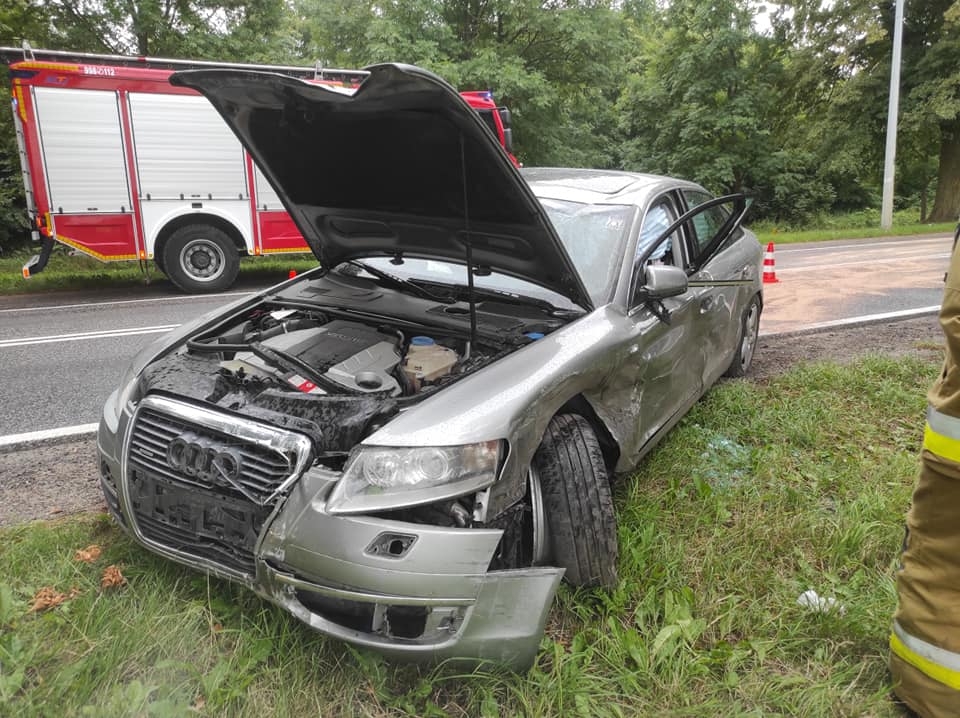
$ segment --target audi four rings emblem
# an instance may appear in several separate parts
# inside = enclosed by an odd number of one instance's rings
[[[206,481],[221,479],[233,483],[240,477],[242,465],[240,452],[199,436],[191,432],[186,432],[173,439],[167,447],[166,459],[169,466],[184,475]]]

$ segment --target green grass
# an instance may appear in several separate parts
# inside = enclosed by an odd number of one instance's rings
[[[615,492],[621,545],[620,587],[610,592],[560,590],[535,667],[525,676],[496,671],[398,666],[319,635],[242,589],[186,570],[137,548],[102,515],[20,526],[0,532],[0,715],[35,716],[264,716],[495,716],[719,716],[899,716],[890,700],[886,641],[896,600],[893,575],[918,459],[926,389],[938,370],[936,360],[868,358],[854,365],[810,364],[765,383],[731,381],[714,388],[631,476],[618,481]],[[28,613],[30,597],[42,586],[81,590],[75,599],[44,613]],[[845,613],[816,614],[797,605],[797,596],[808,587],[844,603]],[[107,564],[120,564],[129,584],[121,589],[100,590],[99,575]],[[104,555],[93,565],[73,561],[73,551],[93,543],[104,546]]]
[[[776,227],[768,225],[750,226],[762,243],[772,242],[785,244],[802,243],[847,239],[857,239],[881,237],[909,236],[921,234],[952,234],[956,227],[956,223],[923,224],[917,223],[907,225],[895,226],[888,230],[881,230],[879,226],[872,228],[820,229],[790,231],[778,231]]]
[[[57,245],[47,267],[39,274],[28,279],[22,277],[21,268],[34,252],[24,250],[12,253],[0,259],[0,294],[16,294],[46,292],[52,290],[116,289],[136,287],[159,282],[169,285],[169,280],[151,262],[147,263],[149,268],[149,275],[142,271],[138,262],[116,262],[104,263],[83,254],[71,256],[65,247]],[[240,279],[245,279],[278,282],[287,278],[289,270],[293,269],[299,272],[318,266],[313,255],[297,253],[283,256],[275,256],[241,259]]]
[[[772,242],[785,244],[847,239],[853,239],[937,233],[953,234],[957,222],[931,224],[919,222],[919,211],[915,209],[905,209],[894,212],[892,229],[880,230],[880,210],[866,210],[840,215],[831,215],[814,218],[800,226],[796,226],[768,221],[748,223],[762,243]]]

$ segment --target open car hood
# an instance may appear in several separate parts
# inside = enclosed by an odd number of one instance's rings
[[[469,252],[476,271],[495,270],[548,288],[591,310],[591,299],[540,203],[483,122],[450,85],[433,74],[413,66],[386,64],[369,67],[370,75],[353,94],[277,74],[237,70],[200,70],[175,73],[170,80],[173,85],[193,88],[207,97],[253,156],[322,265],[330,268],[345,260],[377,255],[421,257],[466,263]]]

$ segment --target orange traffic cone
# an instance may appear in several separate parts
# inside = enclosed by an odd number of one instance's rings
[[[774,243],[769,241],[764,255],[763,264],[763,268],[762,283],[775,283],[779,282],[776,276],[775,270],[774,249]]]
[[[288,275],[288,279],[292,279],[296,277],[297,275],[297,271],[293,269],[290,269]]]

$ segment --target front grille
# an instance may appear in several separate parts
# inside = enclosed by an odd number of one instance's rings
[[[254,549],[261,530],[274,507],[276,492],[302,465],[308,445],[291,434],[169,400],[147,398],[136,415],[128,443],[125,479],[134,521],[141,535],[156,543],[246,573],[255,572]]]
[[[271,449],[244,441],[178,417],[174,417],[146,408],[139,413],[129,447],[131,465],[185,486],[246,498],[263,504],[291,473],[296,457],[286,456]],[[168,462],[167,451],[174,439],[185,434],[197,437],[196,442],[208,442],[212,445],[237,450],[241,463],[241,471],[235,482],[226,481],[213,470],[190,475],[172,468]]]

